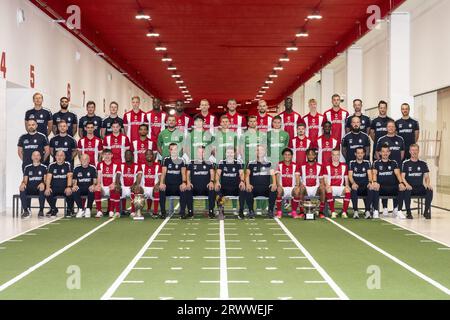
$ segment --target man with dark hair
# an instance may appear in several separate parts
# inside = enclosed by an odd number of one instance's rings
[[[276,171],[278,183],[277,198],[276,202],[277,204],[277,210],[276,217],[281,219],[282,215],[282,210],[281,206],[284,199],[288,201],[292,199],[291,204],[292,209],[291,214],[292,218],[298,218],[297,211],[300,200],[300,173],[299,166],[292,161],[293,156],[293,152],[290,148],[286,148],[282,151],[283,161],[279,163]]]
[[[357,117],[360,118],[360,124],[361,122],[360,128],[361,132],[363,132],[367,134],[369,134],[371,122],[370,118],[362,113],[363,103],[361,99],[355,99],[353,102],[353,107],[355,111],[355,113],[347,118],[346,123],[346,131],[347,133],[351,131],[352,131],[352,122],[353,118]]]
[[[240,151],[239,152],[238,159],[240,159],[239,155],[241,156],[244,166],[250,161],[256,160],[256,149],[258,145],[266,145],[267,141],[267,133],[261,131],[257,129],[257,116],[248,116],[248,130],[242,135],[239,143],[239,147]]]
[[[379,113],[378,117],[372,120],[370,130],[370,136],[376,147],[376,145],[379,139],[387,133],[387,124],[389,120],[393,120],[391,118],[387,116],[388,104],[388,103],[383,100],[379,102],[378,107]],[[376,148],[374,148],[374,156],[376,153]]]
[[[206,99],[201,99],[199,107],[201,112],[200,113],[204,120],[204,122],[203,126],[204,130],[209,131],[210,134],[214,134],[215,130],[218,126],[218,122],[217,117],[209,112],[210,106],[209,101]]]
[[[158,137],[161,131],[165,129],[167,117],[167,113],[162,110],[161,105],[161,100],[157,98],[153,98],[153,109],[147,113],[147,118],[150,129],[150,134],[149,138],[153,141],[154,145],[157,145]]]
[[[94,123],[90,122],[87,122],[84,127],[85,132],[86,132],[85,136],[78,141],[78,152],[79,156],[85,154],[89,155],[91,165],[97,166],[99,161],[100,153],[103,149],[103,143],[101,139],[94,135],[95,127]]]
[[[42,93],[35,93],[33,96],[34,107],[26,112],[25,117],[25,125],[26,129],[28,120],[35,120],[37,124],[37,132],[38,132],[48,137],[52,131],[53,127],[53,123],[52,114],[50,110],[43,108],[43,103],[44,99]]]
[[[103,140],[103,147],[111,150],[113,154],[113,162],[120,164],[125,162],[125,152],[131,149],[131,145],[130,141],[128,137],[122,133],[121,127],[121,123],[115,119],[112,123],[111,127],[112,133],[106,136]]]
[[[296,137],[297,137],[297,124],[302,121],[302,119],[301,115],[293,110],[293,100],[291,97],[287,97],[284,102],[285,110],[285,111],[279,114],[280,119],[282,123],[281,128],[284,131],[288,133],[289,137],[289,141],[290,141]]]
[[[332,151],[338,147],[338,141],[331,136],[331,130],[332,126],[331,122],[327,121],[323,123],[323,135],[318,138],[315,146],[313,147],[317,148],[317,156],[318,154],[317,162],[324,166],[330,165],[332,161]]]
[[[139,186],[142,178],[142,165],[139,165],[134,161],[133,152],[128,149],[125,153],[125,162],[120,165],[119,176],[120,174],[121,192],[121,214],[125,216],[127,200],[128,198],[132,200],[131,205],[131,214],[132,218],[135,214],[134,198],[137,187]]]
[[[74,163],[74,159],[77,153],[77,143],[73,137],[67,133],[68,129],[68,126],[65,120],[60,120],[58,123],[58,128],[59,134],[54,136],[50,141],[50,151],[55,161],[56,161],[56,155],[57,151],[63,151],[65,154],[65,159],[70,163],[73,169]]]
[[[404,139],[396,134],[396,128],[394,120],[389,120],[386,127],[387,129],[387,134],[379,139],[376,143],[376,159],[381,159],[380,152],[382,146],[388,146],[390,150],[390,159],[395,160],[399,166],[403,162],[405,154],[405,144]]]
[[[214,157],[215,163],[219,163],[220,161],[225,159],[226,153],[227,148],[232,148],[237,149],[238,145],[238,137],[237,133],[229,129],[230,121],[226,115],[222,115],[220,119],[220,126],[212,138],[213,140],[213,145]],[[206,156],[209,155],[207,151]]]
[[[332,125],[331,132],[332,137],[340,144],[345,133],[345,126],[346,120],[349,115],[348,111],[340,107],[341,101],[341,97],[337,94],[332,95],[332,108],[324,113],[325,121],[329,121]]]
[[[311,141],[305,134],[305,129],[306,125],[305,124],[301,122],[298,125],[297,133],[298,131],[298,136],[292,140],[291,139],[290,146],[294,154],[294,158],[293,161],[297,163],[300,167],[301,166],[307,163],[306,155],[306,150],[310,149],[313,146]]]
[[[78,208],[78,212],[75,218],[90,218],[94,200],[94,196],[95,188],[97,184],[97,171],[96,167],[90,164],[89,155],[85,154],[80,157],[81,164],[74,169],[73,174],[73,197],[76,203]],[[82,197],[87,197],[87,205],[86,203],[83,205]]]
[[[347,214],[350,201],[351,197],[350,189],[348,181],[348,166],[344,163],[340,162],[340,150],[332,150],[332,161],[330,165],[324,166],[323,171],[327,201],[331,212],[331,218],[333,219],[337,218],[337,214],[335,211],[335,202],[334,197],[340,197],[344,196],[343,206],[342,210],[341,217],[345,219],[349,217]]]
[[[146,163],[146,159],[145,154],[147,150],[151,150],[155,153],[155,148],[153,142],[148,136],[149,129],[147,124],[141,124],[139,127],[139,138],[133,141],[132,142],[130,150],[134,151],[134,159],[137,163],[141,165]]]
[[[98,181],[94,194],[97,211],[96,218],[100,218],[103,217],[102,206],[102,196],[108,197],[108,213],[110,218],[117,217],[115,218],[120,218],[120,205],[121,187],[119,179],[120,165],[112,162],[112,153],[110,149],[106,149],[102,151],[103,161],[97,165]]]
[[[59,122],[64,121],[67,123],[68,128],[67,132],[70,136],[74,137],[77,132],[78,128],[78,120],[77,115],[73,113],[68,111],[69,106],[70,102],[67,97],[62,97],[60,100],[60,111],[54,114],[52,120],[53,118],[53,126],[52,130],[55,135],[59,134],[58,126]]]
[[[369,159],[368,155],[370,154],[370,138],[365,132],[361,131],[361,117],[353,117],[352,119],[351,126],[352,130],[344,136],[341,145],[341,151],[348,165],[352,161],[356,159],[356,155],[355,153],[356,149],[360,148],[364,148],[365,150],[366,159]]]
[[[167,119],[167,128],[160,133],[158,137],[157,148],[158,152],[163,159],[170,157],[170,149],[169,151],[170,144],[175,143],[177,144],[177,149],[180,153],[180,157],[183,147],[184,133],[177,129],[177,118],[173,115],[169,115]]]
[[[33,163],[32,157],[33,151],[39,151],[41,155],[42,163],[46,163],[49,158],[50,150],[48,141],[47,136],[37,131],[37,124],[36,120],[32,119],[27,121],[27,134],[25,134],[20,137],[17,145],[19,158],[22,160],[22,170],[28,165]]]
[[[191,132],[184,138],[183,145],[183,157],[187,163],[196,158],[197,153],[196,151],[199,146],[206,146],[205,154],[207,158],[211,155],[212,151],[214,138],[210,131],[204,129],[204,117],[200,114],[194,115],[194,126]]]
[[[272,126],[272,121],[273,117],[268,114],[268,106],[266,101],[264,100],[259,100],[257,110],[258,110],[256,122],[257,122],[257,129],[262,132],[266,132],[271,130]]]
[[[125,129],[126,136],[129,138],[130,142],[140,139],[140,135],[139,131],[142,124],[148,124],[147,114],[141,110],[140,105],[141,102],[140,97],[136,96],[132,98],[132,109],[124,114],[123,122]]]
[[[237,106],[237,101],[234,99],[230,99],[227,104],[227,108],[228,112],[226,115],[230,122],[230,127],[229,129],[237,134],[238,138],[244,133],[244,131],[247,127],[247,121],[245,117],[236,112]]]
[[[276,166],[279,162],[283,160],[283,152],[288,146],[291,141],[289,133],[282,129],[282,120],[281,116],[277,115],[272,120],[272,130],[267,133],[267,140],[268,156],[272,164]],[[298,130],[295,130],[296,135]]]
[[[88,101],[86,105],[87,115],[84,116],[80,118],[79,123],[79,134],[80,138],[84,138],[87,134],[86,126],[88,123],[92,123],[94,127],[93,134],[95,136],[98,138],[101,138],[101,136],[102,118],[98,116],[95,114],[96,106],[96,105],[94,101]],[[91,163],[92,161],[92,156],[91,158]]]
[[[179,100],[177,102],[176,100],[175,110],[176,112],[174,116],[175,116],[175,124],[176,128],[180,131],[182,135],[187,135],[187,133],[191,130],[193,123],[193,119],[184,112],[184,108],[185,108],[183,101]]]
[[[101,132],[101,137],[103,138],[113,133],[112,126],[114,122],[119,123],[120,127],[120,133],[124,134],[124,128],[123,119],[118,116],[118,114],[119,106],[117,102],[113,101],[114,102],[111,102],[109,107],[110,111],[110,115],[104,119],[103,118]]]
[[[147,200],[147,208],[148,212],[150,212],[153,200],[154,204],[153,217],[157,217],[160,198],[159,188],[161,172],[161,166],[159,162],[155,161],[155,154],[151,150],[147,150],[145,154],[146,158],[146,163],[141,166],[143,175],[141,181],[141,185],[144,191],[144,195]]]
[[[410,117],[410,106],[407,102],[401,105],[402,118],[401,118],[395,122],[397,131],[397,134],[403,138],[405,143],[405,159],[409,159],[410,155],[409,151],[411,145],[416,144],[419,139],[420,131],[419,122],[415,120]]]

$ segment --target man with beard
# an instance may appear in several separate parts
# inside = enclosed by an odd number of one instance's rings
[[[113,133],[112,126],[113,122],[118,122],[120,126],[120,133],[124,134],[124,128],[123,119],[122,119],[118,116],[118,112],[119,106],[117,102],[113,101],[114,102],[111,102],[109,107],[110,111],[110,115],[102,121],[101,136],[103,138]]]
[[[42,163],[46,163],[49,158],[50,152],[49,144],[47,138],[43,133],[37,132],[37,124],[36,120],[32,119],[27,121],[27,134],[22,135],[19,139],[17,146],[18,146],[18,153],[19,157],[22,161],[22,170],[28,165],[33,163],[32,157],[33,151],[39,151],[41,155]]]
[[[342,212],[341,217],[345,219],[348,217],[347,213],[351,197],[350,189],[348,181],[348,168],[346,164],[340,162],[340,150],[332,150],[332,164],[323,167],[323,174],[324,178],[327,201],[331,212],[331,219],[337,219],[337,214],[335,211],[335,202],[334,197],[338,197],[345,196],[344,200]]]
[[[191,129],[193,125],[193,119],[184,112],[184,106],[183,101],[179,100],[176,102],[175,109],[176,113],[175,114],[175,120],[176,126],[182,134],[186,136],[187,134]]]
[[[230,122],[230,127],[228,128],[232,131],[237,133],[238,138],[243,134],[247,127],[247,121],[245,117],[236,112],[237,106],[237,101],[234,99],[230,99],[227,104],[228,113],[226,115]]]
[[[353,102],[353,107],[355,111],[355,113],[347,118],[346,123],[346,131],[347,133],[351,131],[352,129],[352,120],[355,116],[356,117],[360,118],[360,124],[361,122],[360,128],[361,132],[363,132],[367,134],[369,134],[371,121],[369,117],[365,115],[362,114],[363,103],[361,99],[355,99]]]
[[[410,159],[410,154],[409,150],[411,145],[416,144],[419,139],[420,131],[419,122],[415,120],[410,117],[410,104],[404,103],[401,107],[402,118],[395,122],[397,131],[397,134],[403,138],[405,143],[405,159]]]
[[[60,100],[60,111],[53,115],[53,128],[52,130],[55,135],[59,134],[58,126],[59,122],[64,120],[67,124],[68,128],[67,132],[70,136],[74,137],[77,132],[78,128],[78,120],[77,115],[73,113],[68,111],[69,106],[70,102],[67,97],[62,97]]]
[[[220,129],[215,133],[214,140],[214,157],[215,163],[218,163],[226,158],[226,151],[228,148],[232,148],[237,151],[238,143],[238,137],[237,133],[229,129],[230,123],[229,119],[226,115],[222,115],[220,119]]]
[[[315,146],[313,147],[317,148],[318,158],[317,162],[324,166],[330,165],[332,161],[332,151],[336,149],[338,145],[338,141],[331,136],[331,129],[332,127],[331,122],[327,121],[323,123],[323,135],[318,138]]]
[[[79,156],[85,154],[89,155],[91,165],[97,166],[99,161],[100,153],[103,149],[103,144],[102,140],[94,135],[95,125],[91,122],[87,122],[85,126],[86,135],[78,141],[78,152]]]
[[[86,127],[88,123],[92,123],[94,127],[93,135],[98,138],[101,139],[102,118],[96,115],[95,113],[96,109],[96,105],[94,101],[88,101],[86,105],[87,115],[84,116],[80,118],[79,123],[79,135],[81,139],[85,137],[87,133]],[[92,161],[92,156],[91,158],[91,163]]]
[[[147,113],[147,118],[150,129],[150,135],[149,137],[153,142],[155,146],[157,143],[158,137],[161,131],[165,129],[166,126],[167,114],[166,112],[162,111],[161,104],[161,100],[157,98],[153,98],[153,109]]]
[[[276,166],[279,162],[283,160],[283,152],[288,146],[291,141],[289,133],[282,129],[282,118],[279,114],[273,118],[272,125],[272,130],[267,133],[267,138],[268,156],[273,165]],[[296,135],[298,130],[295,130]]]
[[[248,116],[248,130],[241,136],[241,140],[239,143],[240,152],[239,153],[243,161],[244,165],[248,164],[248,162],[256,159],[256,151],[258,145],[262,145],[266,146],[267,142],[267,134],[257,129],[257,116]]]
[[[351,123],[352,131],[346,134],[343,139],[341,145],[341,151],[348,165],[352,161],[356,159],[355,151],[359,148],[363,148],[365,150],[366,160],[370,159],[367,157],[370,153],[370,139],[368,135],[364,132],[360,130],[361,122],[361,117],[353,117]]]
[[[173,115],[169,115],[167,119],[167,128],[160,133],[158,137],[157,148],[158,152],[163,159],[170,157],[170,145],[174,143],[177,144],[177,149],[180,153],[180,157],[182,151],[184,136],[183,132],[177,129],[177,118]]]
[[[387,131],[387,125],[388,121],[392,120],[394,120],[387,116],[388,105],[386,101],[380,101],[378,105],[379,115],[378,117],[372,120],[371,125],[370,132],[370,136],[375,145],[376,145],[379,139],[385,135],[386,135]],[[374,156],[376,153],[376,148],[374,148]]]
[[[258,103],[258,108],[257,106],[258,111],[256,120],[257,122],[257,129],[262,132],[266,132],[271,130],[272,126],[272,121],[273,117],[268,114],[268,109],[267,102],[264,100],[260,100]]]
[[[154,152],[156,151],[153,142],[148,136],[149,129],[147,124],[141,124],[139,127],[139,138],[131,142],[131,150],[134,151],[134,159],[139,165],[145,164],[146,161],[145,154],[147,150],[151,150]]]
[[[285,111],[279,114],[279,117],[281,117],[282,127],[281,125],[282,130],[286,131],[289,135],[289,141],[290,141],[296,137],[297,137],[297,125],[301,120],[302,122],[302,117],[298,113],[293,110],[293,101],[291,97],[287,97],[285,100],[284,104],[285,108]]]
[[[305,125],[304,123],[300,123],[299,125],[298,123],[298,136],[291,141],[290,146],[291,147],[294,154],[294,162],[295,162],[300,166],[304,165],[307,162],[306,157],[306,151],[312,147],[312,145],[311,141],[305,134]]]

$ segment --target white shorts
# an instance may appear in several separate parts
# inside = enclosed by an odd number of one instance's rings
[[[292,193],[294,189],[294,187],[283,187],[283,199],[289,199],[293,197],[292,194]]]
[[[128,187],[122,186],[122,193],[121,198],[123,199],[130,198],[131,196],[131,187]]]
[[[146,187],[142,188],[144,189],[144,195],[146,199],[149,199],[154,200],[153,191],[154,187]]]
[[[101,189],[102,187],[102,196],[106,197],[110,197],[110,191],[109,187],[102,186]]]
[[[343,195],[345,188],[344,186],[332,186],[331,188],[333,197],[341,197]]]
[[[317,194],[319,186],[314,186],[310,187],[306,186],[305,189],[306,189],[306,193],[308,197],[313,197],[317,196]]]

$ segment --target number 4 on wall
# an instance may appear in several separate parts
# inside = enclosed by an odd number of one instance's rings
[[[0,67],[0,73],[4,74],[3,75],[3,78],[6,79],[6,74],[7,70],[6,65],[6,52],[2,52],[1,56]]]
[[[35,87],[35,69],[34,65],[30,65],[30,87],[34,89]]]

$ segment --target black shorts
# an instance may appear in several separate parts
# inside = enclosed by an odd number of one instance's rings
[[[427,194],[427,190],[424,185],[421,185],[417,186],[412,186],[411,195],[412,196],[425,196]]]
[[[180,186],[178,185],[166,185],[165,195],[168,196],[180,196]]]
[[[399,185],[380,185],[379,195],[382,196],[398,196],[399,191],[398,186]]]
[[[221,190],[219,190],[218,194],[221,196],[232,196],[237,197],[239,196],[241,191],[240,191],[239,187],[235,188],[224,187],[223,184]]]
[[[261,197],[259,196],[265,197],[269,197],[271,191],[269,186],[254,186],[252,193],[254,197]]]
[[[210,191],[208,188],[195,188],[195,186],[192,190],[192,195],[195,196],[208,196]]]
[[[359,186],[357,190],[357,195],[362,197],[366,197],[368,194],[368,190],[367,185],[359,185]],[[352,190],[353,192],[353,189]]]

